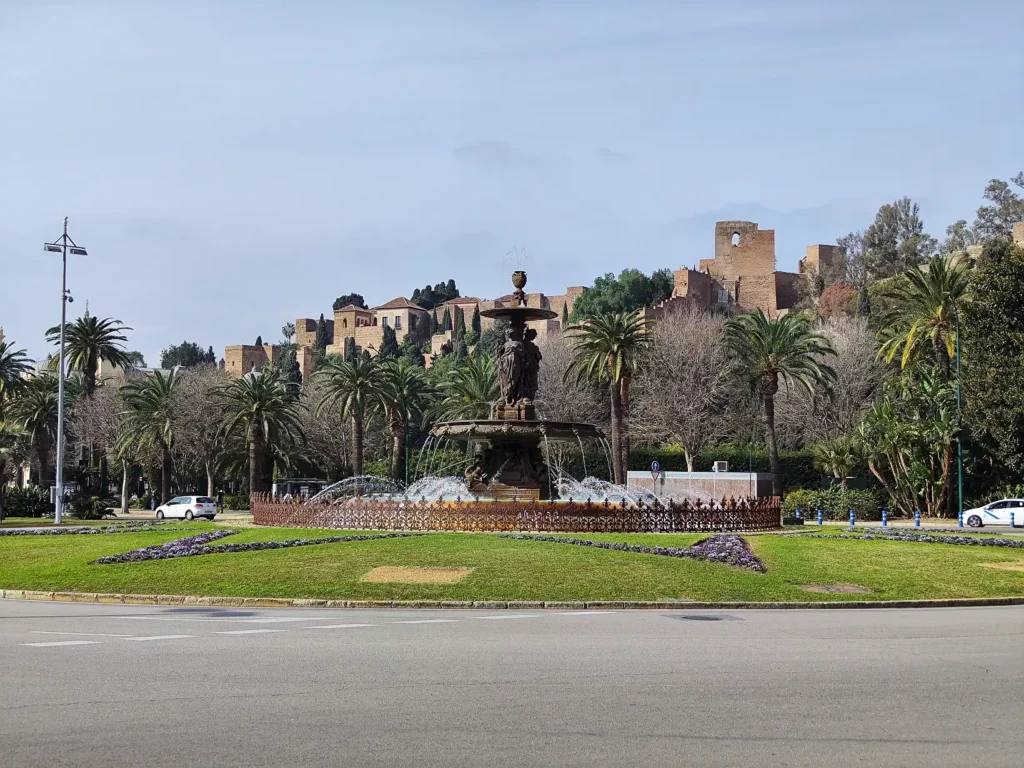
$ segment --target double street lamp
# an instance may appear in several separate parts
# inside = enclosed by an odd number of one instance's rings
[[[44,243],[44,252],[62,253],[62,282],[61,305],[60,342],[58,373],[58,410],[55,507],[55,524],[62,523],[64,492],[64,422],[65,358],[65,336],[67,303],[73,301],[66,284],[67,264],[67,254],[87,256],[86,249],[77,245],[69,236],[67,230],[68,217],[64,217],[63,235],[52,243]]]

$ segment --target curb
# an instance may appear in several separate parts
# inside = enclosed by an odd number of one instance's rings
[[[314,608],[493,609],[535,610],[548,609],[568,610],[651,609],[657,610],[764,609],[873,609],[896,608],[938,608],[1024,605],[1024,597],[967,598],[953,599],[876,601],[856,600],[825,602],[718,602],[672,601],[441,601],[430,600],[410,601],[374,601],[310,599],[219,597],[37,591],[0,589],[0,599],[117,604],[241,607]]]

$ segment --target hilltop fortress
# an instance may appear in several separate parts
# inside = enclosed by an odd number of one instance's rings
[[[833,265],[843,252],[838,245],[809,245],[796,273],[776,271],[775,230],[763,230],[753,221],[719,221],[715,226],[713,257],[700,260],[696,267],[675,270],[672,296],[656,305],[640,311],[652,321],[690,305],[733,312],[753,311],[759,308],[772,317],[796,307],[804,292],[801,285],[823,267]],[[333,311],[333,319],[325,320],[330,341],[326,354],[343,354],[350,338],[358,350],[377,355],[386,325],[394,329],[399,344],[407,335],[420,342],[430,341],[434,354],[452,337],[452,331],[431,335],[431,311],[401,296],[367,310],[350,304]],[[526,294],[528,306],[556,311],[559,319],[530,322],[540,338],[562,332],[562,316],[570,314],[576,301],[584,294],[583,286],[572,286],[562,295]],[[225,370],[239,376],[277,360],[280,351],[272,345],[233,345],[225,348]],[[298,363],[304,378],[313,367],[317,320],[308,317],[295,320]],[[439,319],[447,308],[453,316],[457,307],[464,313],[467,323],[475,311],[513,305],[515,297],[508,295],[489,300],[472,297],[454,298],[436,307]],[[481,317],[481,331],[487,331],[495,321]]]

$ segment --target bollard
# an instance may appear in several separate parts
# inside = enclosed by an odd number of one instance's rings
[[[799,508],[795,510],[795,516],[797,520],[801,519],[801,511]]]
[[[920,528],[921,524],[921,515],[920,510],[915,509],[914,514],[915,526]]]
[[[852,529],[855,525],[855,510],[850,508],[849,515],[849,525]]]
[[[888,523],[887,518],[887,510],[883,508],[881,511],[881,523],[883,527],[887,527]]]
[[[1015,515],[1013,511],[1010,511],[1010,524],[1011,528],[1015,527]]]
[[[819,526],[823,525],[823,511],[819,509],[817,511],[817,522]]]
[[[958,528],[963,528],[964,526],[963,516],[962,512],[958,512]]]

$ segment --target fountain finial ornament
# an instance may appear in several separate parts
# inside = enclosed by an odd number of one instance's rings
[[[526,295],[523,289],[527,283],[527,273],[522,270],[515,270],[512,275],[512,283],[516,290],[512,293],[516,297],[517,306],[527,306],[527,302]]]

